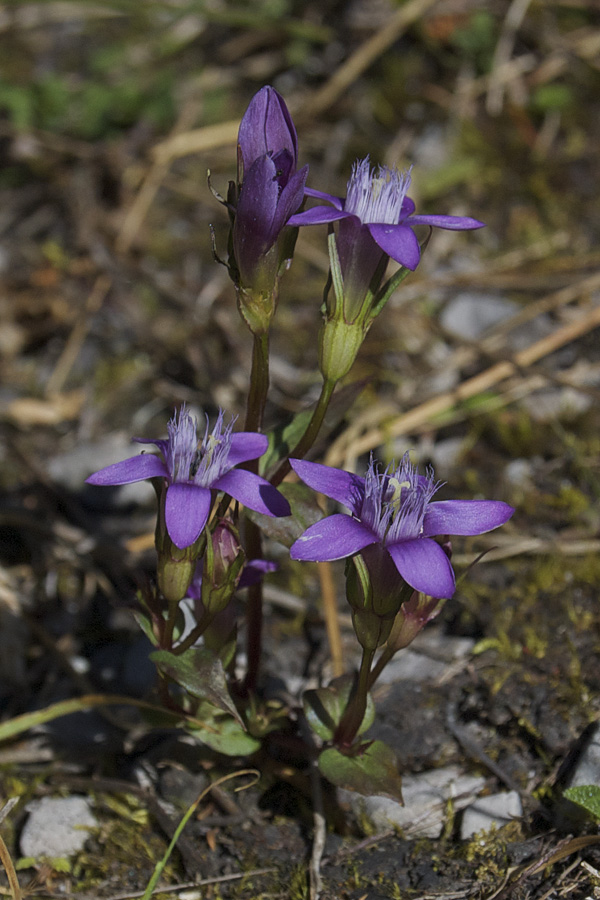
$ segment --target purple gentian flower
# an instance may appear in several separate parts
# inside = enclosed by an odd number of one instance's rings
[[[213,431],[209,433],[208,422],[203,440],[198,440],[196,419],[189,414],[184,404],[168,424],[168,440],[150,440],[135,438],[138,443],[154,443],[158,448],[161,455],[143,454],[111,465],[88,477],[87,482],[94,485],[119,485],[155,478],[165,478],[166,494],[164,505],[165,523],[170,538],[177,547],[182,549],[194,543],[206,525],[213,501],[213,491],[223,491],[249,508],[266,515],[278,517],[290,515],[289,505],[283,496],[266,480],[246,470],[235,468],[238,464],[260,457],[267,450],[268,440],[265,435],[249,432],[233,433],[233,421],[223,426],[223,412],[220,411]]]
[[[355,163],[348,183],[346,199],[311,189],[304,191],[307,195],[327,202],[330,206],[317,206],[292,216],[288,223],[295,226],[329,223],[339,220],[344,220],[346,233],[341,230],[338,248],[343,273],[349,252],[345,245],[350,240],[377,244],[381,259],[381,251],[408,269],[415,270],[420,260],[420,245],[412,229],[415,225],[426,225],[454,230],[467,230],[483,227],[484,223],[473,218],[438,215],[415,215],[415,203],[406,195],[410,182],[410,172],[404,172],[384,166],[372,171],[368,157]]]
[[[419,475],[406,454],[395,469],[392,465],[382,473],[371,459],[365,478],[326,466],[301,460],[290,460],[294,470],[307,485],[346,506],[352,515],[334,514],[309,527],[291,547],[290,554],[293,559],[316,561],[334,560],[349,557],[369,546],[378,543],[384,547],[404,581],[416,590],[440,599],[452,597],[455,587],[454,573],[446,553],[433,537],[439,535],[475,535],[489,531],[505,523],[514,512],[513,508],[500,501],[431,501],[440,484],[434,481],[431,471],[427,476]]]
[[[284,227],[292,214],[297,211],[303,201],[308,165],[297,171],[297,133],[283,98],[271,86],[265,86],[253,97],[239,127],[238,144],[243,173],[238,176],[240,186],[233,229],[233,251],[242,286],[267,290],[272,290],[282,262],[280,248],[273,250]]]

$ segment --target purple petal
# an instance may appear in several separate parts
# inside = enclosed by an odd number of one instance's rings
[[[463,217],[439,215],[416,215],[410,217],[410,221],[406,223],[412,226],[421,224],[451,230],[470,230],[485,227],[485,223],[470,217]]]
[[[257,458],[263,455],[267,449],[268,445],[268,439],[265,435],[252,432],[238,432],[232,434],[229,454],[228,459],[228,463],[232,468],[240,463]]]
[[[291,216],[300,206],[303,200],[304,194],[304,187],[308,171],[308,166],[304,166],[301,170],[293,175],[283,189],[281,193],[273,221],[272,226],[272,240],[275,241],[282,228],[286,225]]]
[[[147,439],[135,437],[132,440],[137,443],[144,444],[152,444],[156,446],[159,450],[162,455],[166,458],[165,456],[169,441],[165,439]]]
[[[309,196],[316,199],[324,200],[332,204],[336,209],[341,210],[344,208],[343,198],[338,197],[325,192],[305,187],[305,195]]]
[[[509,520],[515,509],[501,501],[488,501],[456,500],[454,501],[436,501],[429,504],[424,518],[423,533],[428,536],[439,535],[477,535],[499,527]]]
[[[251,279],[252,273],[272,244],[271,238],[273,222],[279,198],[279,186],[275,180],[276,172],[275,165],[270,157],[264,156],[256,160],[245,177],[238,203],[233,228],[233,238],[235,258],[244,281]]]
[[[155,477],[168,477],[167,469],[163,461],[157,456],[153,454],[142,454],[111,465],[98,471],[85,480],[87,484],[108,486],[127,484],[144,480]]]
[[[224,491],[248,508],[268,516],[279,517],[289,516],[291,512],[288,502],[268,481],[253,473],[240,469],[231,469],[214,482],[211,487]]]
[[[288,150],[293,159],[295,168],[297,156],[297,134],[291,117],[282,96],[270,86],[265,86],[254,95],[241,121],[238,136],[238,143],[241,150],[246,173],[257,158],[269,153],[276,154],[283,150]]]
[[[449,598],[453,595],[455,588],[455,580],[454,573],[447,556],[439,544],[429,538],[419,538],[388,545],[387,548],[399,572],[406,582],[416,590],[438,599]]]
[[[418,265],[420,258],[420,250],[419,243],[411,228],[403,224],[394,225],[374,223],[367,226],[372,236],[381,249],[393,259],[405,267],[414,270]]]
[[[355,515],[359,514],[364,496],[364,479],[351,473],[320,464],[298,459],[290,459],[290,463],[293,469],[304,482],[313,489],[345,505]]]
[[[288,224],[295,227],[297,226],[325,224],[351,216],[342,210],[337,210],[333,208],[322,206],[318,206],[294,215],[288,220]]]
[[[401,221],[406,217],[413,214],[415,210],[415,204],[413,200],[409,197],[405,196],[403,200],[402,205],[400,220]]]
[[[290,555],[292,559],[311,561],[326,561],[339,559],[351,556],[365,547],[377,541],[377,536],[368,528],[355,519],[343,514],[336,514],[325,518],[308,528],[290,548]]]
[[[262,579],[263,575],[274,571],[278,568],[277,564],[271,561],[260,559],[254,559],[246,563],[243,569],[238,585],[239,588],[248,587],[259,583]]]
[[[209,489],[194,484],[182,483],[175,483],[168,486],[165,504],[165,520],[168,533],[172,541],[178,548],[182,549],[194,543],[206,524],[212,503],[211,493]]]

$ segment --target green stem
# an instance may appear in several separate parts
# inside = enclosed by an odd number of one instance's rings
[[[346,748],[351,746],[364,718],[366,710],[370,680],[371,665],[375,654],[375,649],[363,649],[361,664],[355,690],[351,696],[348,706],[339,724],[334,737],[334,743],[337,747]]]
[[[396,650],[385,647],[369,675],[368,689],[371,690],[374,684],[387,664],[389,663],[395,654]]]
[[[200,620],[186,638],[174,647],[169,648],[174,655],[180,655],[195,644],[212,622],[214,615],[209,613],[204,612]]]
[[[253,336],[253,352],[249,394],[248,395],[245,430],[250,431],[261,431],[269,386],[269,332],[255,332]]]
[[[333,380],[325,380],[322,387],[320,396],[309,423],[302,437],[291,453],[290,457],[302,459],[314,444],[322,425],[337,382]],[[291,469],[288,457],[279,467],[271,479],[271,483],[275,486],[281,483]]]

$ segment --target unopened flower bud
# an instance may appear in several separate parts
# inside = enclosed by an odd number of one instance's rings
[[[244,561],[244,556],[236,529],[230,521],[223,519],[216,526],[207,545],[203,568],[201,597],[205,610],[214,614],[225,608],[229,602],[239,582]]]

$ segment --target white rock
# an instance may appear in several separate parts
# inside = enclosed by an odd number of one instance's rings
[[[381,831],[391,827],[399,827],[406,838],[426,837],[437,838],[441,834],[446,817],[446,804],[451,799],[455,810],[464,809],[484,786],[485,780],[480,777],[463,775],[457,767],[449,766],[413,776],[406,776],[403,780],[403,789],[404,806],[393,800],[381,797],[367,797],[348,791],[340,791],[341,803],[348,803],[357,817],[365,817],[374,828]]]
[[[517,304],[497,295],[465,291],[455,296],[447,305],[440,316],[441,325],[447,331],[459,337],[474,340],[480,336],[491,327],[498,324],[516,313],[519,308]]]
[[[30,813],[20,836],[20,851],[23,856],[33,858],[44,857],[60,858],[74,854],[82,850],[88,837],[89,828],[97,827],[98,823],[86,798],[77,796],[62,798],[52,798],[48,797],[31,802],[28,807]]]
[[[584,785],[596,785],[600,784],[600,723],[593,727],[582,751],[576,762],[568,780],[568,787],[572,787]]]
[[[516,817],[520,817],[523,811],[519,794],[515,791],[510,791],[484,797],[478,799],[464,811],[460,830],[461,839],[466,840],[479,831],[488,830],[493,826],[500,827],[510,822]]]

